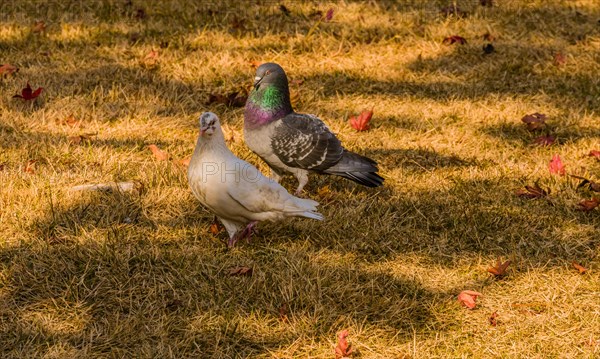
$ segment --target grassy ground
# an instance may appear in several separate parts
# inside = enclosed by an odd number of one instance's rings
[[[594,194],[577,188],[578,180],[549,174],[548,161],[558,153],[570,174],[599,177],[600,161],[586,155],[600,146],[600,5],[592,0],[496,1],[492,8],[480,6],[478,1],[456,1],[467,17],[445,16],[438,11],[451,1],[302,3],[284,2],[291,14],[285,15],[274,1],[230,6],[213,4],[185,5],[185,1],[137,2],[62,2],[14,1],[3,5],[0,14],[0,62],[18,66],[20,72],[0,78],[0,299],[0,353],[2,358],[141,357],[225,357],[332,358],[338,331],[349,328],[355,358],[517,357],[530,358],[597,357],[600,353],[599,211],[577,211],[577,202]],[[250,87],[254,73],[250,61],[280,62],[292,79],[305,81],[293,87],[296,110],[319,115],[349,148],[378,160],[386,186],[367,190],[341,179],[313,176],[304,196],[320,200],[327,221],[291,220],[280,224],[262,223],[255,241],[227,251],[224,233],[210,234],[211,215],[191,196],[180,159],[191,155],[197,133],[197,116],[205,110],[216,112],[234,135],[229,145],[235,153],[267,170],[244,146],[242,134],[243,109],[207,102],[210,93],[229,93]],[[520,118],[535,111],[548,115],[548,131],[558,138],[552,147],[536,147]],[[141,193],[73,193],[68,188],[79,184],[131,180],[144,184]],[[373,107],[373,129],[358,134],[347,125],[347,116]],[[515,196],[515,190],[536,182],[552,191],[548,199],[528,200]],[[499,257],[513,261],[504,280],[492,280],[486,270]],[[474,311],[459,306],[455,296],[464,289],[483,292]],[[45,88],[36,102],[10,98],[27,83]],[[156,144],[172,156],[173,161],[156,161],[146,145]],[[483,33],[493,33],[496,53],[483,55]],[[334,7],[334,20],[317,24],[315,11]],[[227,274],[235,266],[252,266],[253,276],[237,277]],[[442,45],[443,38],[459,34],[469,41],[464,45]],[[73,144],[68,137],[97,132],[91,140]],[[574,259],[590,269],[582,276],[570,266]],[[41,19],[48,27],[36,33],[31,27]],[[499,314],[495,328],[487,320],[494,310]],[[555,65],[555,54],[564,54],[567,63]],[[72,127],[64,121],[71,115],[81,123]],[[296,182],[288,179],[283,185],[293,191]]]

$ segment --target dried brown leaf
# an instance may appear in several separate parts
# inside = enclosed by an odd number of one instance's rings
[[[144,58],[142,61],[142,65],[146,67],[154,67],[158,65],[159,61],[159,51],[157,50],[152,49]]]
[[[70,127],[79,127],[81,124],[81,120],[77,120],[72,114],[67,117],[63,119],[57,119],[56,122],[57,124],[62,125],[66,125]]]
[[[567,62],[567,58],[564,54],[559,52],[560,53],[556,53],[554,57],[554,65],[558,67],[565,65]]]
[[[36,21],[32,26],[32,32],[35,33],[41,33],[45,31],[47,26],[44,21]]]
[[[76,136],[72,136],[68,137],[69,142],[73,144],[81,144],[82,142],[86,142],[91,140],[94,136],[97,136],[97,133],[85,133],[87,134],[83,134]]]
[[[549,193],[550,192],[543,189],[536,184],[532,186],[526,185],[524,189],[520,189],[515,192],[519,197],[521,197],[531,199],[535,199],[543,197],[546,197]]]
[[[2,64],[4,65],[0,65],[0,75],[5,75],[7,76],[15,73],[19,71],[19,68],[16,67],[9,64]]]
[[[583,211],[591,211],[595,209],[599,204],[600,206],[600,198],[596,197],[595,197],[591,199],[585,199],[579,202],[578,205],[580,210]]]
[[[209,228],[209,230],[213,235],[217,235],[223,228],[221,224],[218,220],[216,216],[215,216]]]
[[[542,135],[534,139],[534,144],[541,146],[551,146],[555,141],[555,137],[551,135],[545,135],[547,136]]]
[[[452,35],[445,38],[444,39],[442,42],[443,44],[450,45],[457,43],[463,45],[467,43],[466,39],[460,36],[456,35]]]
[[[503,277],[506,273],[507,266],[508,267],[511,263],[511,261],[509,260],[503,263],[499,257],[496,264],[496,265],[487,269],[487,271],[493,275],[495,277],[499,278]]]
[[[253,268],[245,266],[239,266],[237,267],[233,267],[229,269],[229,275],[232,276],[251,276],[253,272]]]
[[[498,314],[495,310],[488,318],[489,324],[495,327],[497,326],[497,320]]]
[[[525,123],[529,131],[535,131],[540,130],[544,128],[546,124],[545,123],[547,116],[543,114],[539,113],[532,113],[534,114],[527,115],[522,118],[521,121]]]

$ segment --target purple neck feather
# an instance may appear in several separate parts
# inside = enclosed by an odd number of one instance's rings
[[[281,118],[294,111],[285,107],[275,108],[276,109],[261,108],[258,104],[248,101],[245,106],[244,121],[244,126],[247,128],[257,128],[261,126]]]

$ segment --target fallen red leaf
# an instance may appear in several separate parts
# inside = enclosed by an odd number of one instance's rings
[[[497,327],[497,320],[498,314],[495,310],[489,317],[488,320],[490,324],[491,325],[495,327],[496,325]]]
[[[45,31],[47,26],[44,21],[36,21],[32,27],[32,32],[36,33],[40,33]]]
[[[369,123],[371,120],[373,114],[373,110],[363,110],[358,116],[354,116],[350,117],[349,122],[352,128],[353,128],[358,131],[365,131],[369,129],[370,127]]]
[[[184,158],[179,160],[178,163],[183,166],[188,168],[191,160],[191,156],[188,157]]]
[[[0,171],[2,171],[6,168],[6,164],[4,163],[0,163]]]
[[[597,207],[600,203],[600,198],[596,197],[593,198],[588,200],[586,199],[583,200],[578,203],[579,209],[583,211],[591,211]]]
[[[571,263],[574,268],[578,270],[580,274],[582,274],[586,273],[587,269],[578,263],[574,261]]]
[[[566,173],[565,166],[561,160],[559,155],[554,155],[549,163],[549,170],[551,174],[565,175]]]
[[[156,159],[160,161],[164,161],[169,159],[169,155],[158,147],[157,145],[153,144],[149,145],[148,144],[147,148],[150,149]]]
[[[7,75],[7,76],[15,73],[19,71],[20,70],[16,67],[9,64],[2,64],[4,65],[0,65],[0,75]]]
[[[539,113],[535,113],[528,115],[524,116],[521,120],[523,122],[527,125],[527,130],[532,131],[539,130],[545,127],[545,125],[546,115]]]
[[[511,261],[509,260],[503,263],[502,262],[500,258],[498,258],[496,265],[493,267],[488,268],[487,271],[496,277],[499,278],[503,277],[506,273],[507,266],[508,267],[511,263]]]
[[[543,189],[536,184],[533,186],[526,185],[524,189],[520,189],[515,192],[519,197],[527,198],[530,199],[534,199],[543,197],[547,196],[549,192]]]
[[[347,338],[349,334],[348,330],[342,330],[338,335],[338,340],[337,345],[335,349],[335,358],[338,359],[349,356],[352,352],[353,348],[352,350],[351,344],[348,343]]]
[[[534,144],[541,146],[551,146],[555,141],[555,137],[551,135],[543,136],[543,135],[538,137],[534,140]]]
[[[325,21],[331,21],[333,17],[334,13],[334,9],[332,8],[330,8],[327,12],[325,16]]]
[[[481,293],[469,290],[466,290],[461,292],[458,296],[458,301],[462,304],[469,309],[474,309],[476,306],[476,301],[477,297],[482,296],[484,295]]]
[[[248,62],[252,67],[257,68],[262,64],[262,62],[257,60],[252,60]]]
[[[30,174],[35,174],[35,166],[37,162],[37,160],[29,160],[26,164],[26,165],[23,171]]]
[[[591,150],[589,154],[589,156],[596,157],[598,159],[600,159],[600,151],[598,150]]]
[[[449,36],[445,38],[442,42],[444,44],[449,45],[457,43],[462,45],[467,43],[466,39],[463,38],[463,37],[456,35],[452,35],[454,36]]]
[[[559,52],[560,53],[556,53],[554,57],[554,65],[559,67],[565,65],[567,61],[567,59],[565,55]]]
[[[14,95],[13,98],[20,98],[27,101],[28,100],[32,100],[38,97],[41,93],[43,89],[42,87],[37,88],[34,92],[32,89],[29,83],[27,81],[27,87],[23,88],[20,95],[18,94]]]
[[[229,275],[232,276],[251,276],[253,272],[253,268],[244,266],[239,266],[237,267],[233,267],[229,269]]]

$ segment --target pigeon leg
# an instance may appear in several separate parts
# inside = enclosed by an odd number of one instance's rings
[[[228,239],[227,243],[227,247],[229,248],[233,248],[239,239],[239,233],[241,232],[238,232],[232,237]]]
[[[245,239],[249,242],[251,236],[254,231],[254,228],[258,222],[259,221],[252,221],[242,230],[237,232],[235,235],[228,240],[227,245],[230,248],[234,247],[236,243],[240,240]]]
[[[295,196],[299,196],[301,193],[303,188],[308,182],[308,176],[307,172],[304,171],[297,174],[297,178],[299,182],[298,186],[295,192]]]
[[[245,238],[247,243],[249,243],[252,235],[253,234],[256,232],[255,227],[258,222],[259,221],[251,221],[243,231],[244,237],[242,238]]]

